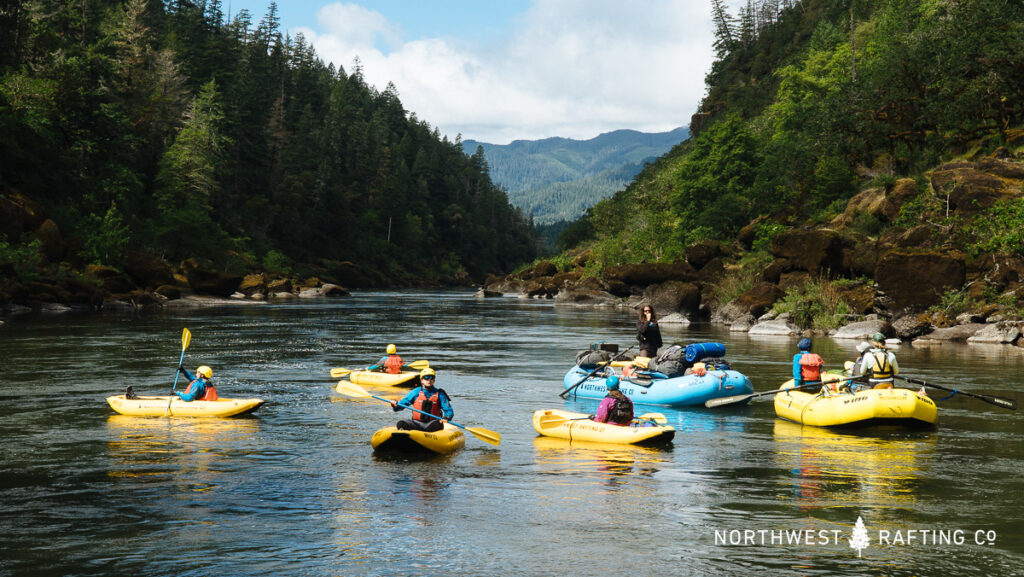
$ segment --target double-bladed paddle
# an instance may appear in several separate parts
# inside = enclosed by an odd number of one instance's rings
[[[333,368],[330,372],[332,378],[341,378],[355,371],[364,370],[364,369]],[[426,360],[416,360],[403,366],[418,370],[429,368],[429,362]]]
[[[191,334],[188,328],[184,328],[182,335],[182,349],[181,356],[179,360],[179,367],[182,365],[185,352],[189,345],[191,340]],[[166,413],[170,412],[171,404],[174,398],[174,393],[179,376],[181,371],[176,370],[174,383],[173,383]]]
[[[587,380],[606,366],[610,366],[616,360],[637,345],[631,345],[631,346],[619,353],[605,364],[604,365],[600,365],[581,379],[574,385],[559,394],[561,398],[565,399],[568,394],[573,391]]]
[[[756,393],[711,399],[705,402],[706,408],[712,408],[720,406],[742,402],[752,398],[770,395],[774,395],[785,392],[790,391],[816,387],[833,383],[853,381],[863,382],[867,377],[845,377],[845,378],[821,381],[810,382],[799,386]]]
[[[392,401],[372,394],[367,391],[358,385],[344,381],[339,381],[336,391],[347,396],[358,398],[373,398],[390,404]],[[483,441],[495,446],[499,445],[502,436],[498,433],[481,427],[467,427],[449,421],[449,424],[467,431]],[[435,416],[423,411],[404,405],[397,405],[428,416]]]
[[[925,387],[948,391],[958,394],[976,398],[993,405],[1010,410],[1017,410],[1017,403],[1015,400],[1003,397],[971,393],[958,389],[932,384],[920,379],[911,378],[895,375],[895,378],[908,382],[921,385]]]

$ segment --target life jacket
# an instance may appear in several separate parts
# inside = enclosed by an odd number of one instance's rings
[[[608,413],[607,422],[620,425],[626,425],[632,422],[634,415],[632,401],[619,391],[610,391],[607,395],[614,398],[615,402]]]
[[[821,367],[824,363],[823,359],[818,354],[807,352],[803,352],[799,361],[801,378],[805,382],[820,381]]]
[[[218,393],[215,387],[210,383],[206,383],[206,390],[203,396],[198,400],[209,401],[215,401],[219,399]]]
[[[627,379],[631,377],[636,373],[637,367],[633,363],[622,368],[622,378]]]
[[[384,363],[385,372],[391,374],[399,374],[404,363],[401,357],[395,353],[391,355],[388,355]]]
[[[889,353],[884,349],[872,349],[870,353],[874,359],[874,363],[871,368],[870,379],[880,380],[893,379],[894,373],[891,362],[889,360]]]
[[[443,416],[440,398],[442,394],[447,394],[441,389],[435,388],[433,393],[428,395],[425,389],[421,387],[419,394],[413,402],[412,407],[422,412],[414,412],[414,420],[428,422],[434,420]],[[422,413],[427,413],[434,416],[430,417]]]

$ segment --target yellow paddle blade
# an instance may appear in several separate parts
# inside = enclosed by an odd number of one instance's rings
[[[563,416],[552,414],[547,414],[539,417],[537,422],[540,427],[545,428],[552,428],[557,427],[570,420]]]
[[[339,393],[347,396],[359,398],[372,398],[372,395],[360,386],[347,381],[342,380],[337,384],[336,391]]]
[[[191,339],[191,334],[188,328],[184,328],[182,335],[182,351],[184,352],[188,347],[190,343]]]
[[[330,374],[332,378],[340,378],[347,375],[353,371],[353,369],[341,368],[335,368],[330,370]]]
[[[422,370],[430,367],[428,360],[418,360],[406,364],[411,368]]]
[[[638,420],[646,420],[655,422],[656,424],[663,425],[668,423],[667,418],[661,413],[650,412],[652,413],[645,413],[635,418]]]
[[[479,439],[492,445],[496,446],[500,445],[501,437],[499,433],[480,427],[466,427],[467,430]]]

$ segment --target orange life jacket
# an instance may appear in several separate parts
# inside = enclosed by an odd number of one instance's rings
[[[385,372],[391,374],[399,374],[404,363],[401,357],[396,354],[388,355],[384,363]]]
[[[207,382],[205,394],[198,400],[209,401],[214,401],[218,400],[219,396],[217,391],[215,387],[211,384]]]
[[[412,407],[418,411],[423,412],[414,412],[414,419],[420,421],[431,421],[443,416],[440,400],[440,396],[443,390],[435,388],[433,394],[428,395],[425,389],[421,388],[419,394],[413,402]],[[422,413],[427,413],[434,416],[434,418],[429,417]]]
[[[820,380],[821,367],[824,362],[820,356],[814,353],[804,352],[799,360],[801,377],[804,382],[816,381]]]

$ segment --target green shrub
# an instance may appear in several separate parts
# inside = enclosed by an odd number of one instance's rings
[[[846,318],[852,312],[848,304],[841,297],[836,287],[826,278],[813,279],[801,287],[790,287],[783,298],[774,305],[773,310],[776,314],[789,313],[793,323],[803,328],[811,328],[828,329],[837,328],[843,324]]]
[[[42,263],[41,243],[37,238],[25,244],[10,245],[8,242],[0,240],[0,269],[9,266],[13,271],[14,277],[23,282],[29,282],[37,279],[41,273]]]
[[[292,273],[293,262],[290,258],[279,251],[275,250],[271,250],[263,257],[263,267],[267,272],[284,275],[288,275]]]

